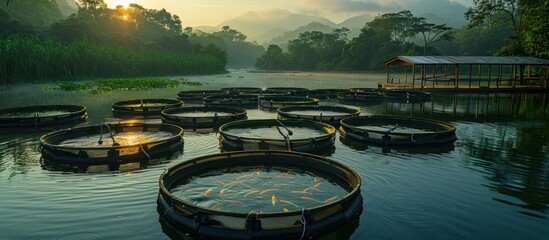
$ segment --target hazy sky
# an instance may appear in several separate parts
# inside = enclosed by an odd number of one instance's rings
[[[443,17],[449,13],[456,16],[463,15],[463,5],[468,6],[472,4],[473,0],[104,0],[111,8],[117,5],[126,5],[130,3],[136,3],[147,8],[158,9],[164,8],[173,14],[177,14],[181,19],[184,26],[210,25],[214,26],[219,24],[223,21],[236,17],[248,11],[261,11],[275,8],[288,10],[295,13],[305,13],[311,15],[321,16],[329,19],[337,23],[355,15],[366,14],[376,15],[379,13],[394,12],[406,9],[412,10],[413,14],[434,13]]]

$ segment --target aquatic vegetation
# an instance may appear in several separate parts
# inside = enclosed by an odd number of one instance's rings
[[[73,80],[87,78],[157,76],[192,74],[209,74],[225,72],[225,62],[217,56],[203,53],[191,54],[183,54],[174,52],[149,49],[136,49],[120,46],[114,46],[102,45],[80,40],[69,43],[63,43],[31,36],[14,35],[7,37],[0,37],[0,85],[36,81],[48,81]],[[188,83],[192,85],[198,83]]]
[[[180,85],[197,86],[203,85],[199,82],[190,82],[183,78],[176,79],[160,78],[137,78],[133,79],[129,78],[118,78],[114,79],[104,79],[82,83],[68,82],[57,82],[55,87],[47,86],[43,88],[45,91],[49,91],[53,89],[68,91],[78,91],[89,90],[95,94],[104,93],[117,90],[126,90],[128,91],[145,90],[161,88],[174,88]]]

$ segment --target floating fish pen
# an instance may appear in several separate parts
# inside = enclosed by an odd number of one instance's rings
[[[287,106],[306,105],[317,105],[320,100],[316,98],[301,97],[285,96],[260,96],[259,99],[259,105],[261,108],[268,109],[277,109],[281,107]]]
[[[359,115],[361,111],[358,109],[349,108],[340,106],[289,106],[277,109],[279,119],[301,119],[306,120],[317,121],[329,124],[333,126],[339,126],[339,122],[344,118],[351,117]]]
[[[57,131],[45,135],[40,138],[40,149],[43,157],[47,160],[58,164],[81,165],[92,165],[121,164],[131,162],[144,161],[171,155],[183,149],[183,129],[177,126],[166,124],[157,124],[131,123],[126,124],[103,124],[92,126],[79,127]]]
[[[310,97],[322,99],[337,99],[337,94],[340,92],[345,92],[350,90],[344,89],[312,89],[314,90],[309,90],[307,94],[309,98]]]
[[[115,117],[124,117],[145,116],[160,115],[163,110],[182,106],[182,101],[173,99],[135,99],[123,101],[112,103],[112,112]]]
[[[358,218],[362,212],[362,197],[360,192],[361,180],[356,172],[339,162],[315,155],[282,151],[244,151],[242,152],[231,152],[199,157],[185,161],[166,170],[159,178],[159,195],[157,201],[159,214],[174,228],[201,239],[315,239]]]
[[[204,106],[232,106],[246,108],[257,108],[258,104],[258,96],[251,94],[241,94],[237,95],[227,94],[222,95],[215,95],[204,98]]]
[[[417,118],[410,118],[395,116],[361,116],[359,117],[352,117],[341,120],[340,135],[343,137],[353,141],[387,145],[392,146],[406,146],[429,145],[450,143],[456,140],[455,131],[455,126],[449,123],[434,120]]]
[[[234,94],[232,95],[241,94],[258,94],[262,92],[263,90],[262,88],[250,87],[235,87],[231,88],[223,88],[220,90],[225,91],[229,94]]]
[[[221,90],[193,90],[191,91],[181,91],[177,93],[178,97],[178,99],[183,101],[198,102],[202,102],[204,98],[208,96],[213,95],[227,94],[228,92],[229,91]]]
[[[305,88],[293,87],[269,87],[271,88],[266,88],[264,92],[267,93],[285,93],[289,94],[293,96],[306,96],[309,90],[310,89]]]
[[[177,125],[186,129],[218,128],[220,126],[226,123],[239,120],[243,120],[247,118],[247,112],[244,108],[225,106],[220,107],[189,107],[175,108],[162,111],[162,121],[165,123]]]
[[[356,103],[372,103],[380,102],[382,101],[384,97],[382,93],[378,91],[371,91],[361,92],[348,91],[344,92],[339,92],[337,95],[337,99],[340,101]]]
[[[220,144],[223,149],[231,151],[236,150],[286,150],[303,152],[324,153],[331,153],[333,150],[336,129],[332,126],[324,123],[304,120],[291,120],[264,119],[262,120],[247,120],[234,122],[223,125],[219,128],[220,136]]]
[[[4,109],[0,109],[0,128],[25,127],[38,127],[58,125],[77,123],[85,120],[88,116],[86,108],[82,106],[72,105],[40,105],[36,106],[29,106]]]
[[[384,90],[383,93],[385,100],[392,102],[426,102],[430,101],[431,94],[428,92],[421,91],[395,90]]]

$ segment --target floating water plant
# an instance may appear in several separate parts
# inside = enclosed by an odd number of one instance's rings
[[[184,78],[173,79],[163,78],[114,78],[110,79],[104,79],[82,83],[68,82],[57,82],[56,86],[52,88],[48,87],[43,88],[47,91],[51,89],[70,91],[77,91],[90,90],[91,93],[97,94],[121,90],[130,91],[145,90],[163,88],[174,88],[180,85],[195,86],[200,86],[203,84],[199,82],[191,82]]]

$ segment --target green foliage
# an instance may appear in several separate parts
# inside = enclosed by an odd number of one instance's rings
[[[84,78],[113,77],[160,76],[187,74],[207,74],[224,72],[224,60],[213,54],[220,54],[220,52],[214,52],[215,46],[195,54],[184,54],[173,52],[160,51],[152,49],[136,49],[125,47],[102,45],[80,40],[65,44],[50,40],[42,40],[37,37],[29,36],[14,35],[6,38],[0,38],[0,85],[41,80],[71,80]]]
[[[49,26],[51,24],[59,20],[63,17],[55,0],[17,0],[9,3],[9,5],[4,4],[0,4],[0,12],[3,11],[9,15],[11,20],[25,24],[36,30],[45,31]],[[6,19],[0,17],[0,26],[2,22],[6,22]]]
[[[490,0],[474,0],[474,6],[467,11],[466,16],[470,21],[470,27],[476,27],[482,24],[487,23],[491,25],[505,25],[509,27],[513,30],[509,37],[512,41],[510,44],[500,49],[499,54],[504,55],[528,55],[546,58],[549,58],[549,24],[547,20],[547,14],[549,11],[549,0],[500,0],[496,1]]]
[[[267,51],[262,55],[258,58],[254,66],[261,69],[271,70],[282,69],[291,69],[290,58],[287,54],[283,53],[282,49],[277,45],[269,45]]]
[[[113,91],[118,91],[122,90],[129,91],[145,90],[163,88],[174,88],[180,85],[196,86],[200,86],[203,84],[199,82],[190,82],[183,78],[176,79],[158,78],[154,78],[120,79],[117,78],[113,79],[105,79],[83,83],[65,82],[57,82],[55,87],[51,88],[48,87],[44,90],[49,90],[54,89],[66,91],[77,91],[90,90],[91,93],[98,94]]]

